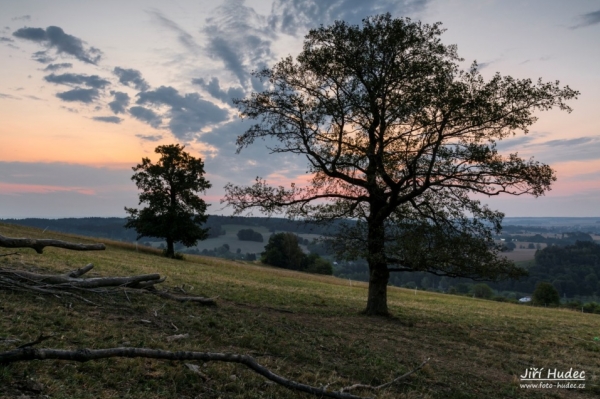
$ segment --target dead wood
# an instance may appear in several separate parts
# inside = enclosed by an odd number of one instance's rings
[[[174,300],[180,302],[194,302],[204,304],[202,305],[212,306],[216,305],[216,298],[209,298],[189,296],[181,296],[172,294],[164,291],[160,291],[155,289],[150,288],[146,291],[153,294],[164,298]]]
[[[389,382],[382,384],[378,386],[374,386],[362,384],[356,384],[342,388],[339,392],[345,392],[356,389],[365,389],[377,391],[377,390],[381,390],[390,386],[397,382],[402,380],[413,374],[423,368],[430,360],[430,358],[428,358],[416,368],[400,376]]]
[[[260,364],[252,356],[237,354],[183,351],[174,352],[156,349],[124,347],[93,350],[89,349],[70,350],[48,349],[38,349],[29,347],[8,351],[0,352],[0,363],[9,363],[21,361],[44,360],[53,359],[83,362],[114,357],[137,358],[137,357],[180,361],[216,361],[242,364],[265,378],[289,389],[305,392],[316,396],[340,399],[364,399],[366,398],[339,391],[331,391],[325,388],[316,387],[290,380],[273,372]]]
[[[4,236],[0,235],[0,247],[11,248],[33,248],[37,253],[42,254],[44,248],[50,246],[79,251],[100,250],[105,250],[105,245],[101,243],[93,244],[87,244],[73,243],[59,240],[49,239],[14,238]]]
[[[53,335],[50,335],[46,336],[41,333],[36,340],[22,345],[18,347],[17,348],[17,349],[21,349],[34,346],[40,343],[53,337]]]
[[[183,302],[194,302],[206,305],[216,305],[215,299],[190,296],[180,296],[171,294],[165,291],[157,290],[154,286],[165,281],[165,277],[161,278],[160,274],[151,274],[122,277],[103,277],[81,278],[94,267],[91,263],[81,268],[62,274],[44,274],[7,268],[0,268],[0,288],[15,291],[30,291],[57,296],[64,295],[70,296],[95,305],[95,303],[71,291],[82,293],[107,293],[110,289],[127,288],[133,292],[137,291],[151,293],[160,297]]]

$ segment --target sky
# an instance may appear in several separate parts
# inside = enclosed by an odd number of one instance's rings
[[[131,179],[132,169],[144,156],[156,160],[154,149],[157,145],[182,143],[190,153],[205,160],[206,178],[213,184],[204,197],[209,204],[208,214],[232,214],[220,203],[226,183],[251,184],[258,175],[275,184],[306,181],[306,160],[300,157],[270,153],[261,141],[236,154],[235,140],[250,124],[239,119],[231,101],[261,90],[263,84],[251,76],[251,71],[271,66],[285,56],[299,54],[307,30],[338,20],[359,24],[362,18],[384,12],[429,23],[442,22],[446,31],[441,38],[445,44],[456,44],[466,69],[476,59],[485,78],[498,72],[518,78],[557,80],[582,93],[577,100],[568,102],[574,112],[543,111],[528,135],[521,134],[500,143],[499,149],[550,164],[556,171],[558,180],[544,197],[495,197],[482,200],[509,216],[600,216],[600,50],[600,1],[596,0],[372,0],[180,0],[172,1],[142,0],[87,2],[72,0],[22,0],[0,2],[0,183],[0,218],[48,217],[125,216],[124,207],[137,207],[137,189]]]

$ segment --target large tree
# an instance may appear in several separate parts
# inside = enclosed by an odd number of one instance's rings
[[[164,238],[167,243],[166,256],[171,257],[175,256],[174,243],[179,242],[186,246],[191,246],[208,237],[207,230],[200,227],[207,219],[206,211],[207,205],[199,195],[212,186],[204,177],[204,164],[201,159],[194,158],[184,150],[184,146],[177,144],[158,146],[154,151],[161,156],[158,162],[154,163],[148,158],[143,158],[142,163],[132,168],[135,173],[131,178],[142,192],[139,195],[139,204],[148,204],[143,209],[124,208],[129,215],[125,227],[134,228],[138,234],[138,239],[144,236],[149,237]]]
[[[370,272],[367,315],[387,314],[387,286],[390,271],[427,271],[439,275],[472,277],[492,280],[523,275],[524,271],[500,256],[491,234],[500,231],[503,214],[482,204],[476,197],[510,194],[541,196],[556,178],[550,166],[512,154],[499,154],[495,143],[520,131],[526,133],[535,120],[534,111],[554,108],[571,111],[564,101],[577,97],[578,92],[558,83],[515,79],[497,74],[487,81],[481,76],[475,63],[466,71],[460,70],[456,46],[442,44],[440,23],[429,25],[407,19],[395,19],[386,14],[367,18],[358,26],[339,21],[330,26],[311,30],[305,38],[303,50],[296,59],[284,58],[273,67],[255,73],[267,83],[265,91],[235,101],[243,117],[258,121],[237,140],[238,152],[259,138],[270,138],[272,152],[297,154],[306,157],[312,178],[307,186],[273,187],[260,178],[250,187],[227,185],[225,200],[239,213],[256,206],[266,213],[286,213],[289,217],[325,221],[341,218],[358,221],[346,225],[335,244],[339,253],[347,257],[364,257],[368,261]]]

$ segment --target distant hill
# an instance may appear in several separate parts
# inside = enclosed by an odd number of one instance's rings
[[[136,241],[137,234],[134,230],[125,228],[126,218],[111,218],[89,217],[87,218],[72,218],[50,219],[35,218],[15,219],[0,219],[4,223],[14,224],[51,230],[52,231],[98,237],[102,237],[124,241]],[[333,234],[338,224],[324,225],[313,223],[308,223],[281,218],[249,217],[210,215],[205,226],[210,229],[209,233],[214,237],[224,234],[222,230],[222,225],[265,226],[270,232],[279,231],[286,231],[298,233],[326,235]]]

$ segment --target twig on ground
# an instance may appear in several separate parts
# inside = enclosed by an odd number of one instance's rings
[[[569,338],[576,340],[585,342],[589,343],[598,344],[598,342],[587,340],[579,338],[573,336],[569,336]]]
[[[40,343],[53,337],[54,336],[53,334],[46,336],[43,335],[43,333],[40,333],[40,334],[36,340],[22,345],[16,348],[18,349],[22,349],[31,347]]]
[[[378,386],[374,386],[363,384],[356,384],[340,389],[340,392],[345,392],[356,389],[380,390],[392,385],[397,382],[413,374],[423,368],[430,360],[430,358],[428,358],[416,368],[402,375],[387,383]]]

